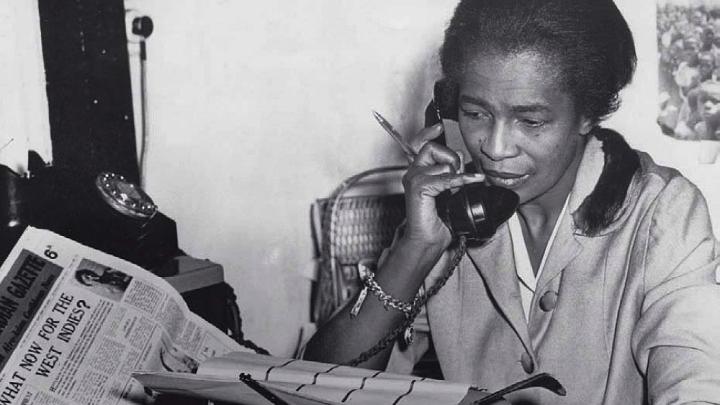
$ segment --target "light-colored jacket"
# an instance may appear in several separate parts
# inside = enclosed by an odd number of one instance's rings
[[[714,238],[705,201],[696,187],[674,170],[654,164],[647,155],[640,153],[640,168],[634,176],[617,219],[598,235],[589,237],[577,229],[572,215],[593,189],[603,169],[604,155],[598,140],[592,139],[587,145],[565,215],[561,217],[556,239],[551,247],[533,299],[529,322],[524,318],[508,227],[504,225],[486,245],[470,249],[453,277],[428,304],[426,318],[444,377],[449,380],[467,382],[493,391],[542,371],[554,375],[567,389],[567,397],[560,397],[541,389],[528,389],[506,397],[517,404],[663,404],[720,403],[720,288],[716,277],[720,248]],[[396,347],[389,368],[415,361],[427,345],[421,333],[418,342],[402,353]],[[445,255],[428,277],[429,282],[444,273],[449,254]]]

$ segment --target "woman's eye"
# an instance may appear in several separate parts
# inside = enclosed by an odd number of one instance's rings
[[[462,114],[466,117],[476,120],[488,120],[491,118],[490,114],[484,111],[475,110],[471,110],[461,109]]]
[[[538,128],[544,126],[547,122],[543,120],[527,119],[522,119],[521,122],[526,126],[532,128]]]

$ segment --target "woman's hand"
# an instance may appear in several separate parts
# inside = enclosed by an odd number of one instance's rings
[[[444,250],[450,244],[452,237],[448,228],[437,215],[435,198],[444,191],[467,184],[481,182],[485,179],[483,174],[468,174],[462,173],[462,162],[458,153],[444,146],[430,141],[443,133],[442,123],[431,127],[423,129],[413,140],[413,147],[419,148],[419,152],[403,178],[403,185],[405,190],[406,218],[406,227],[402,238],[422,246],[432,246]]]

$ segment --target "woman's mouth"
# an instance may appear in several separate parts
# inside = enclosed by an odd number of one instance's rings
[[[520,174],[504,172],[499,172],[491,170],[485,170],[484,173],[486,176],[486,180],[492,184],[498,186],[509,188],[515,187],[525,182],[529,178],[530,174]]]

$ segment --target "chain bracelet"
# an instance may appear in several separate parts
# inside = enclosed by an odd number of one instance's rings
[[[451,261],[446,270],[446,272],[419,300],[412,310],[411,314],[402,323],[392,330],[367,350],[361,353],[355,358],[343,364],[354,367],[368,360],[390,346],[403,331],[412,325],[422,306],[444,286],[454,273],[466,251],[466,238],[462,235],[459,239],[459,245]]]
[[[410,316],[417,304],[421,300],[422,296],[419,292],[413,300],[411,304],[395,298],[385,292],[375,280],[375,274],[361,261],[358,265],[360,276],[367,289],[381,301],[386,310],[392,308],[404,313],[406,317]]]

